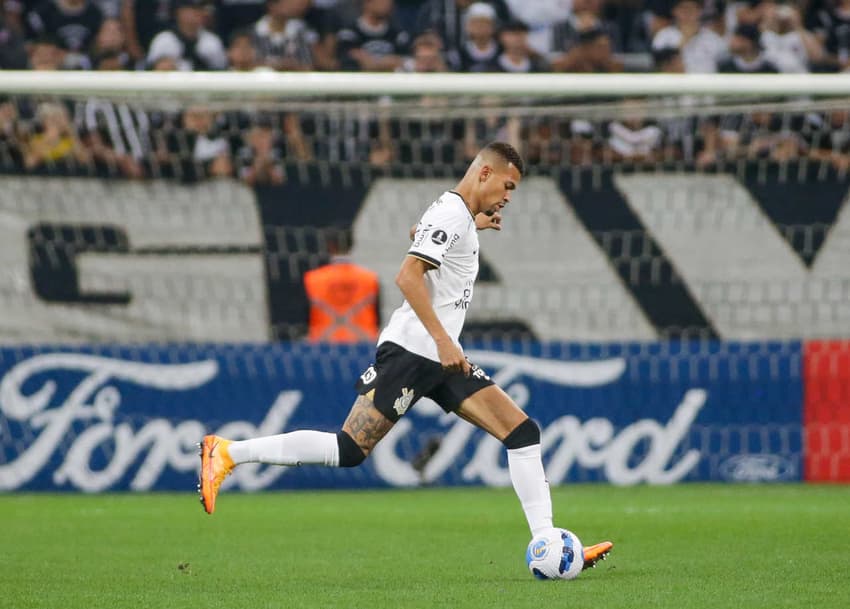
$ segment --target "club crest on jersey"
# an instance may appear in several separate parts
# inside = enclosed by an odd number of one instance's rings
[[[414,390],[403,387],[401,396],[395,400],[393,408],[400,417],[409,409],[414,397]]]
[[[437,245],[442,245],[446,243],[448,239],[448,236],[446,232],[440,229],[438,229],[432,232],[431,238],[432,242]]]
[[[371,383],[376,379],[377,375],[374,365],[370,365],[361,375],[360,378],[363,384],[367,385]]]

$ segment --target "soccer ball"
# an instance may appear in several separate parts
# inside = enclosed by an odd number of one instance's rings
[[[527,547],[526,556],[526,564],[533,575],[539,579],[574,579],[581,573],[584,563],[583,545],[577,536],[570,531],[559,528],[552,528],[535,535]]]

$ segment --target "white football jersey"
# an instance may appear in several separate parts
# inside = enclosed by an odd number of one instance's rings
[[[479,268],[478,258],[479,244],[474,218],[460,195],[452,191],[446,191],[428,208],[417,225],[413,243],[407,254],[420,258],[436,268],[425,273],[425,279],[431,298],[431,303],[442,325],[455,342],[459,344],[459,338],[472,297],[474,284]],[[439,358],[435,343],[406,299],[394,313],[378,339],[378,344],[388,341],[398,344],[409,351],[438,362]]]

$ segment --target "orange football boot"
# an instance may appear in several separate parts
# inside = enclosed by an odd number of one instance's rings
[[[584,565],[582,570],[584,570],[595,567],[597,562],[601,560],[605,560],[613,547],[613,543],[609,541],[604,541],[584,548]]]
[[[201,503],[208,514],[214,513],[216,497],[220,487],[225,478],[230,474],[234,467],[234,463],[229,454],[227,448],[231,441],[214,435],[208,435],[203,438],[203,442],[199,444],[201,460],[200,480],[198,486]]]

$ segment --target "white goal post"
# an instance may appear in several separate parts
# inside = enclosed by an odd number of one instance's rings
[[[850,74],[631,74],[459,74],[342,73],[216,72],[167,72],[1,71],[0,76],[0,94],[125,95],[129,94],[197,96],[231,99],[247,96],[266,95],[289,97],[328,97],[339,98],[360,96],[480,95],[554,97],[614,97],[668,95],[775,96],[779,95],[832,96],[850,95]]]

